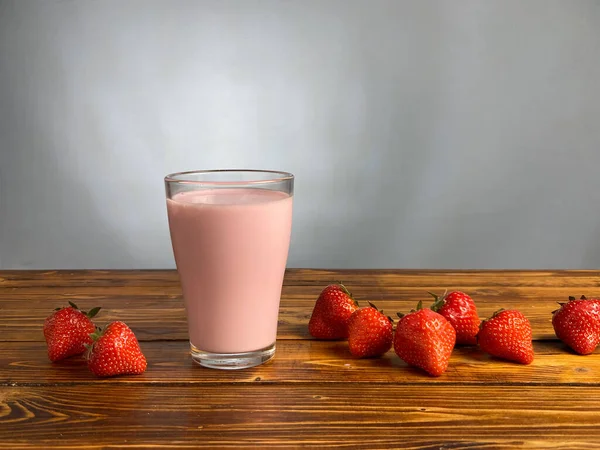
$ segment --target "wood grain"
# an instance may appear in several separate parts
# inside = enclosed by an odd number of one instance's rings
[[[183,341],[158,342],[154,341],[141,343],[141,347],[149,362],[148,369],[143,375],[108,379],[98,379],[89,372],[83,359],[77,357],[51,364],[47,359],[45,343],[25,342],[4,343],[0,348],[0,385],[17,386],[35,384],[53,385],[94,384],[144,384],[163,385],[187,383],[192,384],[236,383],[263,384],[294,384],[307,382],[321,383],[386,384],[418,384],[493,385],[504,384],[587,385],[600,387],[600,350],[594,355],[582,356],[574,354],[558,342],[535,342],[536,360],[530,365],[524,366],[490,357],[475,347],[456,347],[452,355],[448,371],[442,377],[434,378],[417,369],[410,368],[391,351],[382,357],[374,359],[355,359],[349,354],[346,342],[330,342],[307,340],[289,340],[279,342],[275,359],[267,364],[247,370],[225,372],[203,368],[193,363],[190,357],[188,344]]]
[[[477,301],[480,317],[488,317],[499,308],[522,310],[532,323],[535,339],[555,339],[551,323],[551,312],[570,295],[600,295],[600,277],[597,272],[587,271],[508,272],[492,271],[459,271],[455,272],[390,270],[378,271],[355,270],[337,271],[293,269],[287,271],[282,297],[278,339],[309,339],[306,325],[316,298],[325,285],[338,279],[344,280],[360,303],[373,302],[390,314],[409,311],[419,300],[430,301],[427,291],[442,292],[447,288],[465,290]],[[64,305],[70,300],[85,308],[101,305],[104,309],[98,320],[105,323],[119,318],[134,328],[140,340],[182,340],[187,338],[185,313],[176,271],[22,271],[9,271],[0,273],[0,341],[42,341],[41,323],[53,308]]]
[[[287,269],[284,284],[288,286],[321,286],[328,283],[340,281],[355,286],[402,286],[425,287],[433,285],[446,287],[457,286],[471,287],[478,286],[501,287],[575,287],[600,288],[600,273],[596,270],[548,270],[542,271],[522,270],[430,270],[408,269],[337,270],[319,269]],[[175,270],[69,270],[29,271],[13,270],[0,273],[0,287],[27,287],[36,286],[59,287],[95,286],[100,287],[133,286],[171,286],[179,281]]]
[[[78,304],[79,308],[88,309],[100,304],[103,308],[96,320],[100,326],[113,320],[122,320],[132,327],[140,340],[187,340],[187,325],[183,301],[177,297],[137,297],[133,294],[121,297],[116,297],[109,294],[95,297],[72,295],[68,299]],[[0,307],[0,341],[43,341],[42,327],[44,320],[55,307],[67,305],[67,299],[37,298],[33,299],[29,296],[24,296],[17,299],[4,298]],[[501,308],[510,309],[520,309],[532,323],[533,333],[536,340],[556,339],[551,322],[551,312],[558,307],[554,299],[529,301],[513,297],[478,297],[478,311],[481,317],[489,317],[495,311]],[[278,334],[278,339],[309,339],[307,324],[314,306],[315,296],[307,296],[303,299],[291,298],[283,296],[280,308]],[[394,317],[397,312],[408,312],[417,305],[413,298],[393,300],[384,300],[357,296],[359,302],[366,305],[367,300],[375,301],[378,307]],[[22,308],[23,303],[27,304],[27,309]]]
[[[74,301],[84,310],[101,304],[103,310],[98,317],[99,324],[119,319],[124,321],[134,328],[140,340],[180,340],[188,338],[184,307],[179,286],[175,278],[170,286],[138,286],[119,283],[114,286],[92,286],[82,285],[70,288],[53,286],[9,287],[0,288],[0,341],[42,341],[41,324],[54,307],[66,305],[68,301]],[[555,339],[551,323],[551,313],[557,306],[557,301],[563,301],[569,294],[584,292],[589,295],[590,289],[585,286],[542,289],[538,287],[522,287],[490,288],[481,286],[468,290],[477,303],[480,316],[487,317],[500,308],[521,310],[532,323],[535,339]],[[322,286],[286,286],[283,291],[280,313],[279,339],[309,339],[306,326],[316,298]],[[443,293],[444,287],[431,284],[424,287],[371,287],[359,285],[353,292],[359,303],[374,302],[390,315],[411,310],[419,300],[429,301],[426,289]],[[128,275],[117,272],[116,279],[129,280]],[[159,280],[168,279],[163,273],[158,272]],[[477,284],[486,283],[484,277]],[[151,281],[145,276],[143,283]]]
[[[122,320],[132,328],[140,341],[159,340],[187,340],[187,324],[184,309],[180,300],[169,304],[165,301],[160,308],[154,308],[141,299],[128,305],[113,299],[89,302],[77,300],[78,305],[83,308],[90,308],[92,304],[101,304],[104,308],[95,321],[101,326],[113,320]],[[24,310],[16,308],[7,308],[6,303],[0,310],[0,341],[43,341],[42,327],[44,320],[54,308],[54,302],[52,308]],[[532,324],[534,340],[551,340],[556,338],[551,323],[551,312],[557,307],[551,303],[537,305],[503,301],[499,302],[481,303],[478,310],[481,317],[489,317],[495,311],[503,307],[507,309],[517,308],[523,312]],[[307,325],[314,302],[306,302],[304,306],[295,306],[283,299],[279,316],[278,339],[309,339]],[[416,305],[412,301],[378,301],[376,306],[393,315],[398,311],[407,312]]]
[[[346,385],[327,385],[307,383],[293,387],[268,385],[252,388],[245,386],[172,386],[168,390],[149,385],[111,387],[109,400],[94,386],[24,387],[0,388],[0,446],[13,449],[40,447],[52,442],[75,448],[117,447],[121,448],[166,445],[184,445],[204,448],[252,446],[263,447],[323,446],[364,449],[399,448],[508,448],[537,443],[545,448],[600,448],[600,402],[593,387],[504,386],[464,386],[458,389],[454,386],[396,386],[361,385],[359,389],[351,389]]]
[[[288,269],[282,294],[277,357],[265,365],[241,371],[219,371],[197,367],[189,358],[185,313],[176,271],[0,271],[0,447],[13,449],[50,448],[90,449],[101,448],[215,448],[238,447],[394,449],[494,449],[527,448],[556,449],[600,448],[600,377],[600,349],[590,356],[576,356],[555,339],[550,312],[569,295],[600,295],[600,271],[508,271],[336,270]],[[480,316],[486,317],[501,307],[519,309],[532,321],[536,359],[530,367],[493,359],[472,346],[455,348],[447,373],[436,379],[404,364],[392,351],[378,359],[356,360],[349,356],[346,341],[326,342],[310,339],[306,327],[317,295],[325,285],[342,279],[360,302],[372,301],[389,313],[409,310],[420,300],[429,301],[426,291],[443,292],[445,288],[465,290],[476,299]],[[149,361],[148,370],[141,376],[95,379],[80,357],[53,364],[48,361],[42,333],[42,322],[52,309],[71,300],[86,308],[102,305],[98,324],[117,319],[126,321],[134,330]]]

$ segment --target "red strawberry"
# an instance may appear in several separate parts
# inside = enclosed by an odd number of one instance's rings
[[[316,302],[308,325],[309,333],[314,337],[320,339],[340,339],[348,337],[348,321],[353,312],[358,309],[358,304],[343,284],[327,286],[321,293]]]
[[[354,357],[361,358],[380,356],[391,349],[393,337],[393,323],[392,319],[386,316],[371,303],[369,307],[360,308],[351,315],[348,324],[348,337],[349,351]]]
[[[578,301],[573,297],[569,297],[569,302],[561,304],[561,308],[553,313],[552,323],[557,337],[577,353],[584,355],[592,353],[600,342],[600,299],[587,299],[583,296]]]
[[[63,308],[57,308],[50,316],[45,319],[43,330],[48,349],[48,357],[53,362],[72,356],[78,355],[84,353],[86,349],[84,344],[91,344],[92,340],[89,334],[94,332],[95,327],[91,319],[98,313],[100,307],[94,308],[87,313],[78,309],[74,303],[69,302],[70,306]]]
[[[493,356],[523,364],[530,364],[534,358],[534,352],[532,342],[532,330],[529,320],[520,312],[516,310],[501,310],[495,313],[491,318],[482,322],[480,330],[477,337],[481,349]]]
[[[454,291],[440,297],[430,292],[435,299],[431,309],[445,317],[455,329],[457,334],[456,339],[456,344],[473,345],[477,344],[476,336],[479,331],[480,322],[475,304],[471,297],[463,292]]]
[[[103,377],[125,374],[140,374],[144,372],[147,366],[146,359],[142,353],[137,339],[132,331],[124,322],[116,321],[109,324],[101,331],[92,335],[94,342],[89,348],[87,356],[88,362],[88,366],[93,373],[98,376]]]
[[[417,310],[406,315],[398,314],[400,320],[397,325],[393,343],[396,354],[404,361],[410,365],[418,367],[433,376],[439,376],[446,371],[456,339],[456,331],[444,317],[428,308],[422,309],[422,302],[418,303]]]

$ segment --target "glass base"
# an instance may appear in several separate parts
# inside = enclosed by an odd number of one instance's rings
[[[190,343],[191,355],[193,360],[201,366],[209,368],[229,370],[241,369],[253,367],[264,363],[274,357],[276,347],[275,343],[268,347],[256,351],[240,353],[213,353],[200,350]]]

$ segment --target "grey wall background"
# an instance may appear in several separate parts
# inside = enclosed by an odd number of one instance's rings
[[[286,169],[297,175],[293,240],[289,263],[291,267],[579,268],[600,266],[600,2],[579,0],[415,1],[388,0],[88,1],[0,1],[0,268],[173,268],[161,178],[168,172],[197,168],[249,167]]]

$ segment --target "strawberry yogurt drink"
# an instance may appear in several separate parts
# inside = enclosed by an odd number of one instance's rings
[[[202,366],[225,369],[237,369],[255,366],[272,358],[275,351],[279,305],[291,234],[294,177],[290,173],[252,170],[219,170],[178,173],[166,176],[167,209],[172,244],[186,309],[192,358]]]

